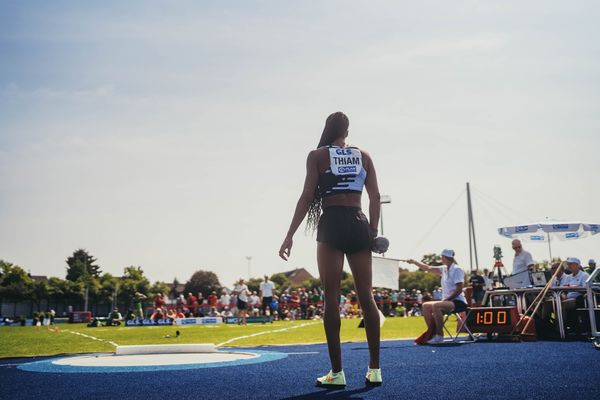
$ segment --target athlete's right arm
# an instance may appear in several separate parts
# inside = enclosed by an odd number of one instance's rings
[[[318,177],[317,150],[313,150],[308,154],[306,167],[307,169],[306,176],[302,193],[297,203],[295,211],[289,228],[286,236],[279,250],[279,256],[283,259],[287,261],[291,253],[293,242],[292,238],[301,223],[305,217],[310,205],[313,200],[318,183]]]

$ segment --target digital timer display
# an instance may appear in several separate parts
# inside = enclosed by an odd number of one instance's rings
[[[466,324],[472,332],[487,333],[493,333],[491,332],[505,333],[510,332],[518,320],[519,315],[517,311],[516,307],[479,307],[471,309],[466,322]]]
[[[510,323],[510,314],[505,310],[491,310],[489,311],[477,311],[475,314],[475,323],[479,325],[505,325]]]

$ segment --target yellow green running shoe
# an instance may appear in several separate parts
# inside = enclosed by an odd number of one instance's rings
[[[381,369],[373,369],[369,368],[366,375],[366,379],[365,381],[367,385],[374,386],[378,386],[382,385],[382,380]]]
[[[331,370],[324,376],[316,379],[316,387],[337,388],[345,388],[346,384],[345,376],[343,370],[337,373],[333,373]]]

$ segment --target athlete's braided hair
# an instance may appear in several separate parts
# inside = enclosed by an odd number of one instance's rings
[[[326,118],[326,123],[317,148],[330,145],[337,139],[346,135],[349,125],[349,119],[343,112],[335,112]],[[307,222],[306,231],[315,231],[321,214],[322,199],[317,187],[315,191],[314,197],[309,207],[307,215]]]

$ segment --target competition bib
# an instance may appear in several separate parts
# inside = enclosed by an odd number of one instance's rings
[[[330,165],[332,174],[338,176],[358,175],[363,170],[361,152],[355,148],[329,148],[330,158]]]

